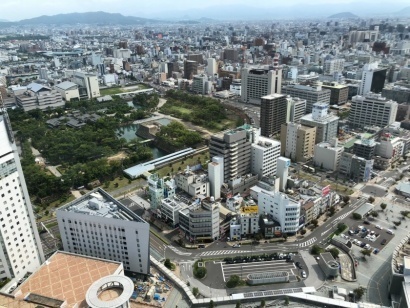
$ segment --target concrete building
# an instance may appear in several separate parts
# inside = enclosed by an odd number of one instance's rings
[[[56,214],[64,250],[72,253],[76,253],[98,258],[111,260],[122,262],[126,271],[139,274],[148,275],[150,271],[150,263],[149,224],[129,209],[103,190],[98,188],[67,204],[57,209]]]
[[[231,240],[245,238],[250,235],[258,234],[260,228],[259,225],[259,221],[258,206],[254,202],[249,204],[245,204],[240,208],[236,217],[231,220],[230,225],[230,236]]]
[[[179,200],[168,198],[166,198],[161,201],[161,207],[157,210],[158,216],[162,219],[167,223],[172,225],[173,228],[177,227],[179,223],[179,211],[186,206],[185,204],[178,201]]]
[[[207,88],[208,79],[206,75],[202,74],[203,75],[195,75],[193,78],[192,87],[192,91],[193,93],[205,95],[205,94],[209,93],[209,92]]]
[[[287,121],[285,122],[291,122],[298,123],[301,118],[301,117],[305,115],[306,107],[306,100],[295,98],[288,96],[286,98],[288,103],[287,108],[288,109],[287,116]]]
[[[362,138],[354,142],[353,148],[353,152],[356,156],[361,157],[367,160],[369,160],[373,158],[375,154],[376,146],[376,142],[372,139]]]
[[[313,103],[312,113],[304,116],[300,119],[300,123],[305,126],[310,127],[316,127],[316,143],[325,142],[329,141],[334,138],[337,138],[338,132],[338,125],[339,117],[336,116],[328,111],[329,105],[322,103]]]
[[[406,107],[410,105],[410,83],[408,87],[405,86],[395,85],[394,86],[388,85],[385,86],[382,91],[382,96],[389,100],[395,101],[400,104],[404,103]]]
[[[282,69],[268,69],[256,68],[258,69],[243,68],[241,72],[241,100],[246,103],[257,104],[261,104],[261,97],[276,93],[281,94],[282,73]]]
[[[31,83],[27,86],[27,90],[21,94],[15,96],[17,106],[18,106],[24,109],[24,111],[28,111],[36,109],[44,110],[48,108],[52,108],[63,107],[65,103],[64,102],[60,93],[56,90],[52,90],[48,87],[35,83]]]
[[[291,160],[287,158],[283,157],[279,157],[277,160],[277,168],[276,177],[279,178],[279,190],[281,191],[285,191],[287,187],[288,171],[291,164]]]
[[[79,90],[80,98],[89,98],[87,99],[95,98],[100,96],[100,91],[98,82],[98,78],[95,75],[77,71],[72,72],[72,82],[73,82],[79,86]]]
[[[338,170],[341,157],[344,150],[344,146],[338,146],[338,142],[337,138],[333,138],[329,142],[325,142],[319,143],[315,145],[313,163],[317,166],[329,170],[334,171]]]
[[[387,126],[394,122],[396,117],[398,106],[396,102],[388,100],[379,94],[372,94],[370,93],[364,96],[356,96],[352,98],[352,102],[350,111],[348,121],[353,127],[377,126],[382,128]]]
[[[331,91],[330,99],[329,103],[331,104],[329,105],[342,105],[348,102],[349,87],[347,85],[336,83],[338,82],[323,82],[322,87],[323,89],[327,89]]]
[[[185,232],[186,238],[193,242],[205,240],[216,240],[219,238],[220,232],[219,209],[221,205],[220,203],[215,201],[213,197],[212,197],[201,200],[201,202],[179,211],[179,224],[181,230]]]
[[[345,60],[343,59],[329,59],[324,62],[323,70],[324,74],[328,75],[332,75],[336,72],[340,72],[339,73],[343,72],[344,68]]]
[[[328,104],[330,100],[331,91],[327,89],[323,89],[321,83],[317,82],[311,86],[307,85],[293,84],[295,85],[287,85],[282,87],[282,94],[289,95],[293,97],[297,97],[301,99],[306,100],[306,113],[312,113],[312,108],[314,103],[323,103]]]
[[[378,62],[369,63],[364,65],[363,70],[361,83],[358,94],[361,95],[365,95],[370,92],[375,93],[381,93],[384,87],[387,72],[387,68],[378,68]]]
[[[288,123],[282,125],[281,132],[281,149],[282,155],[291,159],[297,162],[304,162],[308,160],[313,157],[316,134],[316,127],[310,127],[304,126],[300,124],[294,123]]]
[[[78,87],[78,85],[74,83],[67,81],[55,85],[55,90],[61,94],[62,98],[66,101],[71,101],[72,99],[79,100],[80,98]]]
[[[228,49],[224,49],[224,60],[225,60],[229,61],[234,62],[238,61],[239,53],[237,49],[231,48],[226,48]]]
[[[274,220],[278,222],[281,226],[282,232],[287,233],[296,233],[300,227],[299,223],[300,213],[300,209],[301,207],[299,202],[290,198],[285,194],[280,192],[276,192],[265,191],[261,189],[258,194],[258,211],[259,215],[268,214],[272,216]]]
[[[261,131],[261,135],[267,137],[271,137],[279,133],[280,133],[281,125],[287,123],[287,107],[288,103],[287,99],[285,95],[277,94],[272,94],[265,96],[261,97],[260,120]]]
[[[251,145],[256,138],[258,133],[251,125],[244,125],[240,127],[213,135],[210,140],[209,149],[210,157],[217,156],[223,158],[223,175],[224,173],[223,183],[227,183],[232,178],[237,176],[249,174],[251,170]]]
[[[277,160],[279,157],[281,152],[280,149],[281,145],[280,142],[267,138],[260,136],[255,143],[252,144],[251,155],[251,170],[253,174],[258,174],[260,180],[263,176],[276,175],[277,169]]]
[[[233,79],[231,85],[230,83],[230,87],[229,91],[235,95],[237,96],[241,96],[241,79]]]
[[[324,253],[320,253],[318,261],[318,263],[320,267],[324,273],[327,279],[328,278],[334,278],[338,276],[339,272],[339,263],[335,260],[330,252],[326,252]]]
[[[368,41],[373,42],[377,40],[379,36],[379,31],[377,30],[353,30],[349,32],[348,42],[352,45],[355,45],[356,43]]]
[[[39,79],[46,80],[48,80],[48,71],[46,67],[42,67],[40,68],[39,69]]]
[[[153,212],[155,212],[157,208],[161,207],[161,201],[165,198],[173,198],[175,195],[176,185],[174,180],[165,181],[156,174],[155,173],[148,176],[148,182],[150,197],[150,207]]]
[[[357,156],[351,153],[343,152],[340,161],[339,172],[345,175],[346,177],[355,181],[358,183],[363,182],[368,182],[371,178],[371,174],[373,170],[373,166],[374,162],[372,159],[368,160]]]
[[[194,77],[193,76],[197,75],[198,71],[197,72],[198,63],[195,61],[189,60],[185,60],[184,63],[184,78],[190,80]]]
[[[216,59],[212,58],[208,58],[207,61],[207,72],[209,76],[213,76],[218,73],[218,68],[217,64]]]
[[[11,126],[6,112],[0,118],[0,187],[2,206],[0,213],[0,234],[2,244],[0,250],[0,278],[18,279],[23,277],[29,272],[33,272],[38,269],[44,261],[44,256],[42,246],[38,232],[36,222],[26,184],[20,161]]]
[[[401,138],[393,136],[389,133],[383,133],[379,141],[376,146],[375,151],[374,162],[374,166],[376,169],[385,170],[389,168],[393,163],[397,161],[402,157],[404,152],[405,144]]]
[[[177,187],[190,195],[190,196],[195,197],[201,195],[206,197],[210,197],[210,185],[207,174],[197,174],[187,169],[186,171],[177,173],[174,179]]]

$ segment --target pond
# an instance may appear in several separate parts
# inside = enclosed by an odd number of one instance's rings
[[[128,142],[132,140],[137,140],[141,141],[145,139],[139,137],[135,134],[137,130],[139,125],[137,124],[131,124],[129,125],[123,126],[116,131],[116,133],[118,138],[125,138]],[[151,148],[153,155],[153,159],[158,158],[166,155],[169,154],[155,147],[150,145],[149,147]],[[170,124],[168,123],[165,122],[170,120],[166,119],[159,119],[158,122],[164,125]],[[163,124],[161,120],[166,120]]]

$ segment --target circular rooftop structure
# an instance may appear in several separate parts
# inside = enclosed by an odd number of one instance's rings
[[[86,301],[89,307],[96,308],[129,307],[129,300],[133,294],[134,288],[134,284],[132,280],[125,276],[115,275],[111,275],[102,278],[93,283],[89,288],[86,294]]]

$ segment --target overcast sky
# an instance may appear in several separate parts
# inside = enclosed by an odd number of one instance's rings
[[[266,0],[162,0],[68,0],[0,0],[0,19],[4,19],[12,21],[35,17],[42,15],[53,15],[61,13],[100,11],[119,13],[126,15],[146,17],[154,17],[158,18],[163,16],[165,19],[167,14],[174,15],[181,11],[181,16],[191,10],[196,11],[210,7],[222,6],[228,6],[232,5],[238,7],[274,8],[280,6],[290,6],[295,5],[302,6],[307,4],[311,5],[320,4],[326,5],[333,4],[345,4],[349,8],[351,12],[355,13],[356,4],[347,5],[357,1],[362,4],[365,2],[371,3],[371,7],[384,6],[388,5],[388,8],[402,8],[409,5],[410,1],[406,0],[383,1],[357,0],[288,0],[284,1]]]

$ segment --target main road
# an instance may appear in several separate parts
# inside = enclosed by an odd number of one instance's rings
[[[312,245],[324,243],[330,234],[337,228],[337,224],[352,213],[358,207],[367,202],[367,198],[361,198],[343,208],[331,217],[322,225],[318,227],[305,237],[296,241],[279,243],[271,243],[252,245],[243,245],[239,248],[233,248],[224,241],[216,241],[204,249],[196,249],[194,250],[182,248],[174,244],[167,245],[154,235],[151,235],[151,252],[154,252],[154,256],[158,258],[169,258],[176,261],[186,261],[198,259],[206,259],[239,255],[247,255],[280,252],[290,252],[304,250],[308,250]]]

